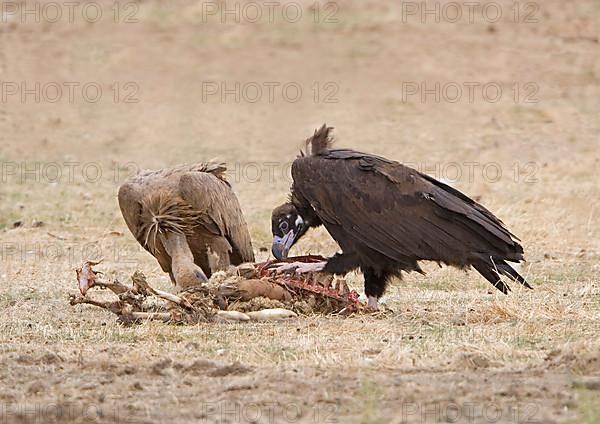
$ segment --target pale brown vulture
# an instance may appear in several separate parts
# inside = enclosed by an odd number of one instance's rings
[[[501,274],[530,288],[524,278],[505,261],[518,262],[523,260],[523,249],[519,241],[496,216],[484,207],[460,192],[428,176],[394,161],[377,156],[346,149],[332,149],[331,128],[324,125],[307,140],[307,155],[303,154],[293,162],[291,201],[274,209],[272,214],[273,254],[278,259],[286,258],[290,248],[311,228],[323,225],[343,250],[322,264],[298,264],[296,272],[320,271],[341,274],[360,268],[364,274],[365,290],[370,306],[377,308],[378,299],[383,293],[390,276],[412,271],[422,272],[417,261],[425,260],[434,261],[466,269],[472,266],[501,292],[508,293],[509,287],[501,278]]]
[[[216,270],[225,269],[231,264],[236,265],[246,262],[254,262],[254,257],[250,236],[238,201],[225,177],[225,165],[214,163],[201,163],[153,171],[144,171],[126,181],[119,189],[118,198],[121,211],[128,227],[139,243],[157,259],[163,271],[167,272],[179,290],[203,283]]]

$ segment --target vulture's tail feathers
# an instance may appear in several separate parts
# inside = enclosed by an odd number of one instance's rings
[[[326,154],[329,150],[333,143],[333,138],[330,134],[334,127],[328,127],[325,123],[319,130],[315,130],[314,135],[306,140],[306,146],[308,154],[313,156],[317,155]]]
[[[493,264],[483,261],[479,261],[471,265],[495,287],[504,294],[508,294],[510,288],[502,280],[496,269]]]
[[[503,260],[491,262],[480,260],[472,265],[478,272],[500,291],[505,294],[508,294],[510,287],[502,281],[500,275],[504,275],[530,289],[533,289],[519,273]]]
[[[527,288],[532,289],[528,282],[513,268],[509,264],[503,261],[496,265],[498,270],[501,274],[510,278],[518,282]]]

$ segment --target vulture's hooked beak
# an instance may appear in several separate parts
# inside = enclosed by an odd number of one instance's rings
[[[272,243],[272,252],[274,256],[277,260],[282,260],[287,258],[290,249],[294,242],[295,238],[294,230],[290,230],[283,238],[275,236]]]

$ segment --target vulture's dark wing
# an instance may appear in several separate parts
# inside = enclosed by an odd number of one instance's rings
[[[363,245],[394,261],[401,263],[430,260],[462,267],[472,265],[500,290],[505,292],[509,289],[498,278],[497,273],[509,275],[525,284],[524,280],[503,261],[518,261],[522,259],[523,251],[517,240],[494,215],[482,206],[456,190],[399,163],[375,156],[347,150],[332,150],[319,155],[298,158],[292,166],[293,186],[293,195],[306,199],[343,249]]]
[[[181,176],[179,183],[179,192],[182,198],[188,202],[199,215],[201,222],[205,229],[214,234],[223,236],[228,240],[233,250],[232,255],[238,258],[239,262],[253,262],[254,258],[250,235],[239,203],[229,184],[223,179],[209,172],[187,172]]]

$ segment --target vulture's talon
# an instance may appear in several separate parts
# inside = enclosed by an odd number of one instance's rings
[[[275,266],[271,269],[271,271],[273,275],[287,274],[294,274],[298,266],[299,262],[292,262],[294,263],[289,263],[279,264]]]
[[[303,274],[313,272],[318,272],[322,271],[326,263],[324,260],[320,262],[307,263],[305,262],[293,262],[280,265],[274,268],[274,273],[277,274],[287,273],[288,274]]]
[[[296,272],[298,274],[314,272],[322,272],[326,264],[325,260],[320,262],[308,263],[302,263],[297,267]]]

